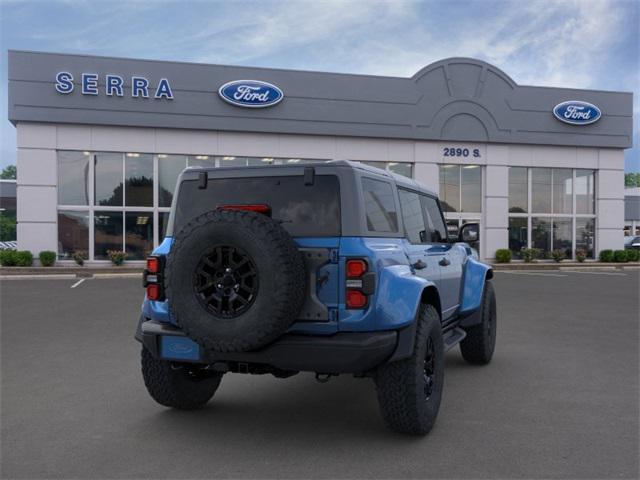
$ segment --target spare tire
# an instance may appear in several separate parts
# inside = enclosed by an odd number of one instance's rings
[[[277,222],[262,214],[238,210],[216,210],[200,215],[185,225],[175,237],[166,265],[166,292],[174,318],[187,335],[204,348],[222,352],[236,352],[252,350],[268,344],[284,333],[296,319],[304,303],[307,277],[303,258],[289,234]]]

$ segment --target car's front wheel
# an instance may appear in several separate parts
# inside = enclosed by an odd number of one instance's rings
[[[146,388],[153,399],[161,405],[173,408],[187,410],[200,408],[210,400],[219,386],[223,375],[222,373],[205,370],[194,365],[186,364],[177,364],[156,358],[143,346],[141,360],[143,377]]]
[[[386,364],[378,368],[374,376],[382,416],[389,427],[397,432],[419,435],[425,435],[432,429],[438,413],[443,389],[444,373],[444,347],[439,313],[433,306],[422,304],[419,311],[413,355],[406,359]]]

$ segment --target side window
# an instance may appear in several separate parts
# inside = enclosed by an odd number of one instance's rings
[[[416,244],[425,243],[427,237],[424,217],[423,215],[420,197],[417,193],[399,189],[399,194],[402,217],[406,232],[407,238],[411,244]]]
[[[428,230],[427,241],[435,243],[443,243],[448,241],[447,230],[439,207],[436,199],[432,197],[421,195],[421,197],[423,208],[428,224]]]
[[[389,183],[368,178],[362,178],[362,183],[367,227],[369,231],[394,233],[398,231],[397,213],[396,211],[392,188]]]

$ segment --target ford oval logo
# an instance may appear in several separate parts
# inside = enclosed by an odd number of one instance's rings
[[[190,353],[194,350],[194,346],[183,343],[179,343],[173,342],[175,343],[172,343],[168,346],[168,350],[174,353],[179,354],[185,354]]]
[[[237,80],[226,83],[220,87],[218,92],[221,98],[227,102],[240,107],[257,108],[269,107],[277,104],[283,99],[284,95],[281,89],[272,84],[266,82],[254,80]]]
[[[563,122],[574,125],[584,125],[591,124],[599,120],[601,116],[601,112],[599,108],[592,104],[587,102],[573,100],[563,102],[555,106],[553,110],[553,113],[557,119]]]

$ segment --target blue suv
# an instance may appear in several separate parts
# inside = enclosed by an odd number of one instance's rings
[[[468,243],[478,240],[478,224],[466,224],[455,234],[447,230],[437,196],[412,180],[355,162],[336,162],[229,168],[187,168],[179,177],[164,240],[148,259],[144,277],[146,292],[136,336],[142,344],[142,374],[149,393],[159,404],[183,410],[204,406],[215,393],[225,373],[271,374],[282,379],[302,371],[315,372],[318,381],[343,373],[374,379],[382,415],[389,428],[405,433],[426,434],[432,429],[440,406],[444,374],[444,353],[459,343],[463,357],[472,364],[488,364],[493,356],[496,336],[496,307],[491,268],[480,261]]]

